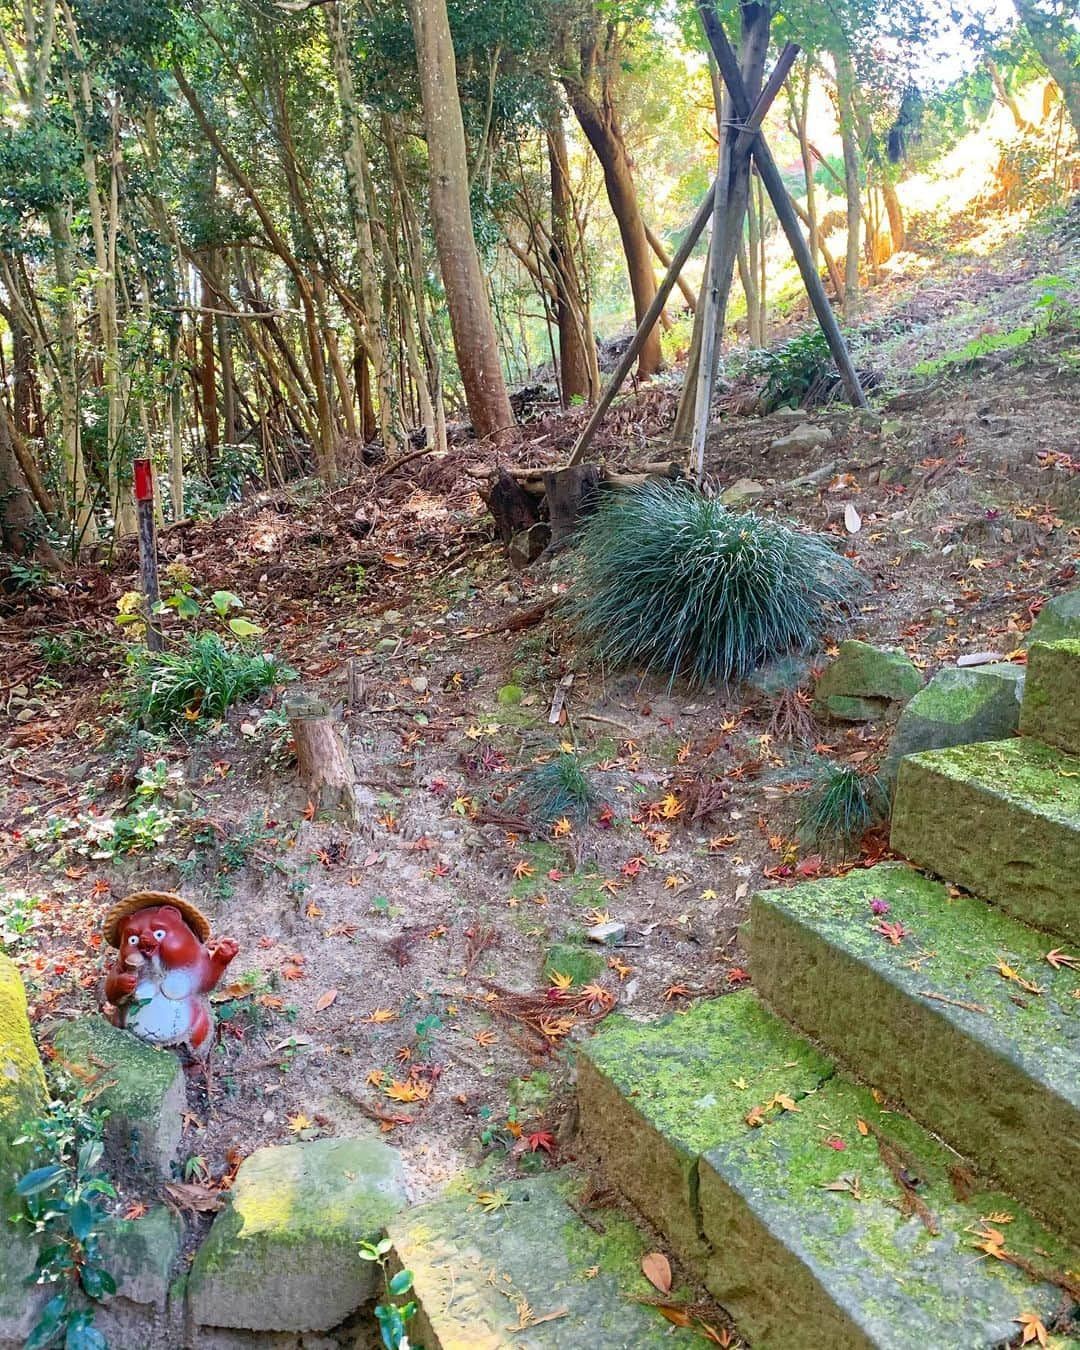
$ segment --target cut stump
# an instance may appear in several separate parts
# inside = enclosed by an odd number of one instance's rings
[[[336,810],[352,823],[358,823],[360,812],[355,787],[355,773],[347,747],[340,732],[336,715],[326,701],[309,691],[301,690],[287,695],[284,706],[295,746],[299,779],[317,810]]]

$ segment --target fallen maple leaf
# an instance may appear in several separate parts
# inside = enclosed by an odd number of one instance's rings
[[[665,1294],[670,1292],[672,1285],[672,1272],[669,1260],[663,1253],[655,1251],[646,1254],[642,1259],[641,1266],[642,1272],[652,1285],[660,1292]]]
[[[906,937],[911,935],[901,922],[883,922],[873,926],[872,931],[879,933],[887,939],[892,946],[899,946]]]
[[[534,867],[524,860],[519,860],[515,865],[513,869],[513,875],[515,879],[519,880],[531,877],[535,871]]]
[[[431,1093],[431,1085],[425,1082],[413,1080],[403,1081],[393,1081],[383,1089],[386,1096],[395,1101],[410,1103],[427,1100]]]
[[[530,1152],[546,1151],[549,1155],[553,1153],[556,1141],[554,1135],[548,1131],[538,1131],[528,1135],[528,1148]]]
[[[567,990],[573,985],[573,976],[556,971],[552,971],[550,978],[550,983],[551,987],[559,990]]]
[[[556,821],[552,827],[552,835],[556,838],[561,838],[569,836],[572,832],[572,825],[568,818],[564,817]]]
[[[298,1134],[305,1130],[310,1129],[314,1123],[307,1115],[302,1112],[298,1112],[292,1116],[288,1117],[288,1126],[291,1131]]]
[[[383,1024],[397,1019],[398,1015],[396,1011],[386,1008],[376,1008],[367,1018],[363,1019],[365,1022],[375,1024]]]
[[[1036,1313],[1023,1313],[1017,1318],[1013,1320],[1023,1327],[1022,1344],[1027,1344],[1035,1342],[1041,1347],[1047,1347],[1049,1343],[1047,1329]]]
[[[1060,949],[1054,949],[1044,955],[1043,959],[1055,970],[1066,968],[1073,970],[1080,970],[1080,956],[1066,954]]]
[[[473,1039],[479,1045],[485,1047],[492,1045],[497,1042],[498,1037],[495,1032],[488,1030],[481,1030],[476,1032]]]

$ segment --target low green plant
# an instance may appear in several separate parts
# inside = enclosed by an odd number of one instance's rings
[[[754,352],[748,367],[755,373],[767,376],[761,400],[764,411],[769,412],[781,407],[798,407],[818,400],[814,396],[831,389],[836,379],[836,370],[826,339],[820,329],[815,328],[791,339],[777,348]]]
[[[407,1269],[400,1270],[391,1276],[389,1272],[389,1255],[392,1245],[390,1240],[385,1238],[376,1244],[365,1242],[360,1244],[360,1258],[378,1265],[382,1275],[384,1292],[382,1301],[375,1306],[374,1312],[379,1328],[384,1350],[409,1350],[410,1344],[406,1325],[416,1313],[418,1306],[414,1298],[401,1305],[393,1301],[410,1293],[413,1287],[413,1273]]]
[[[48,669],[69,669],[83,663],[87,658],[90,642],[87,634],[77,630],[66,637],[44,634],[33,639],[33,646],[39,658]]]
[[[510,796],[508,804],[537,823],[548,826],[563,818],[579,824],[584,822],[597,801],[597,794],[579,757],[575,753],[564,752],[543,764],[530,769]]]
[[[829,764],[819,776],[817,781],[808,791],[799,814],[799,838],[804,845],[813,847],[828,856],[844,856],[857,845],[870,827],[884,819],[888,808],[887,794],[876,776],[863,774],[853,767]]]
[[[242,646],[227,646],[217,633],[209,632],[189,637],[177,651],[154,653],[135,647],[128,654],[129,672],[124,697],[126,711],[148,728],[170,730],[218,719],[238,700],[254,696],[272,685],[295,677],[293,672],[273,655],[253,652]]]
[[[39,1237],[39,1254],[30,1283],[56,1285],[58,1290],[45,1305],[24,1346],[24,1350],[39,1350],[62,1345],[67,1350],[106,1350],[106,1338],[93,1326],[95,1302],[116,1292],[115,1280],[102,1263],[100,1241],[105,1219],[101,1202],[117,1195],[103,1168],[103,1113],[89,1109],[79,1094],[71,1095],[70,1084],[63,1083],[60,1092],[49,1101],[46,1111],[15,1144],[26,1145],[35,1165],[18,1179],[14,1189],[23,1207],[11,1220],[32,1230]]]
[[[750,512],[736,514],[684,485],[655,483],[609,495],[581,532],[568,612],[580,636],[592,644],[601,662],[614,667],[633,665],[669,676],[669,686],[681,675],[697,686],[740,679],[766,661],[793,650],[806,650],[841,621],[845,609],[866,586],[857,570],[824,539]]]

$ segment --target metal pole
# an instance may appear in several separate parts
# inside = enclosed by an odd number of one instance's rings
[[[149,458],[136,458],[133,462],[134,489],[137,517],[140,589],[143,595],[146,615],[146,645],[151,652],[163,651],[164,642],[154,611],[159,599],[159,590],[154,503],[154,488],[152,464]]]

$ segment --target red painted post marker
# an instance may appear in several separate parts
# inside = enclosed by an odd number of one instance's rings
[[[161,651],[164,645],[162,633],[155,623],[154,609],[159,599],[159,592],[154,511],[154,485],[151,459],[145,457],[133,459],[133,491],[136,504],[138,531],[140,581],[146,609],[146,639],[148,650]]]

